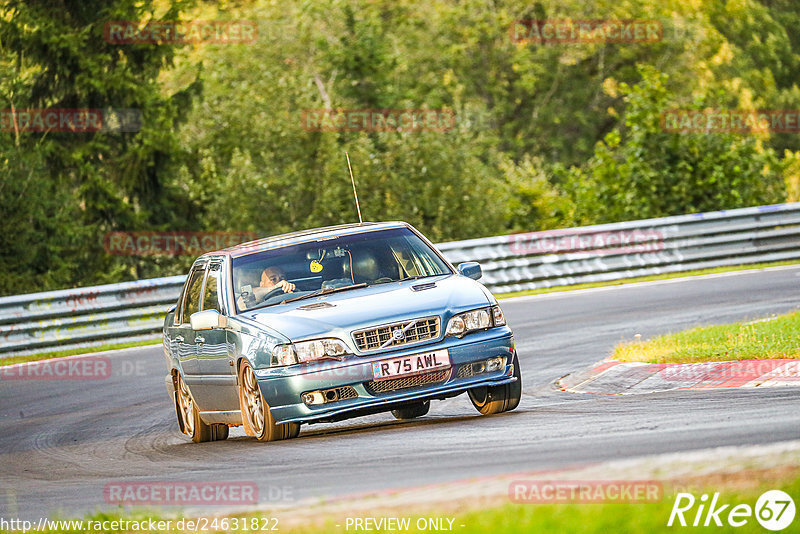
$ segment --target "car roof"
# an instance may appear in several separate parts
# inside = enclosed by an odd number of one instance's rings
[[[285,246],[302,243],[314,239],[323,239],[343,235],[348,235],[371,231],[411,226],[407,223],[402,221],[388,221],[384,222],[366,222],[316,228],[271,236],[248,242],[235,245],[221,250],[207,252],[200,256],[198,260],[210,259],[214,257],[226,256],[237,257],[251,254],[279,246]]]

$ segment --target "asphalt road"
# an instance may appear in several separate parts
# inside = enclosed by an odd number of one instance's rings
[[[489,417],[479,416],[465,396],[434,403],[428,416],[413,422],[397,422],[388,413],[335,424],[304,426],[299,439],[262,445],[235,429],[227,441],[194,445],[180,433],[162,380],[166,369],[160,347],[125,350],[111,354],[112,374],[106,379],[74,381],[0,380],[0,517],[27,518],[74,516],[111,507],[104,502],[104,486],[121,482],[208,481],[255,482],[262,504],[273,506],[309,497],[336,497],[368,491],[402,488],[487,475],[568,467],[647,454],[687,451],[719,446],[761,444],[800,438],[800,389],[685,391],[633,396],[602,396],[565,393],[553,389],[554,380],[606,357],[616,342],[641,334],[644,338],[701,324],[715,324],[800,309],[800,267],[776,270],[520,298],[501,302],[515,334],[523,373],[524,395],[517,411]]]

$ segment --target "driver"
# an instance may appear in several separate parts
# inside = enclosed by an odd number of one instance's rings
[[[253,295],[256,303],[261,301],[268,294],[279,289],[284,293],[290,293],[294,291],[296,287],[293,283],[286,281],[284,272],[279,267],[267,267],[261,274],[259,286],[253,288]],[[237,303],[240,309],[245,309],[249,306],[240,296]],[[253,302],[248,303],[252,306]]]
[[[276,288],[281,288],[284,293],[289,293],[294,291],[296,286],[286,280],[284,272],[279,267],[268,267],[262,272],[259,287],[264,289],[263,294],[265,295]],[[256,297],[260,298],[258,287],[254,291]]]

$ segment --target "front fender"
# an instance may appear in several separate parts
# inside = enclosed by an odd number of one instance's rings
[[[229,328],[233,342],[232,353],[240,355],[240,361],[245,358],[254,369],[264,369],[270,367],[274,348],[278,345],[288,343],[288,339],[272,330],[257,324],[250,324],[250,322],[239,321],[235,319],[229,321]]]

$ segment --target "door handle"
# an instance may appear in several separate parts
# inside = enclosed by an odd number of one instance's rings
[[[201,345],[205,343],[205,341],[204,337],[200,336],[196,336],[195,338],[195,342],[199,345]]]
[[[181,335],[179,335],[174,338],[174,341],[178,343],[183,343],[184,341],[184,337]]]

